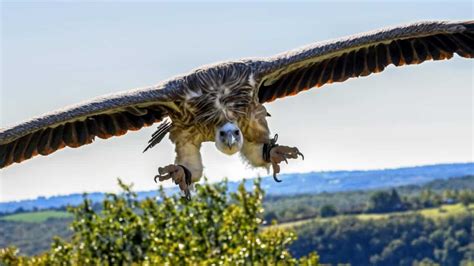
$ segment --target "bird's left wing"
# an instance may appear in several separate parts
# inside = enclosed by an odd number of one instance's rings
[[[455,53],[463,57],[474,58],[474,21],[464,21],[462,22],[422,22],[388,28],[326,42],[316,44],[261,60],[253,60],[252,65],[255,80],[258,84],[258,98],[261,103],[270,102],[276,99],[296,94],[302,91],[334,82],[342,82],[350,78],[362,76],[380,72],[386,67],[391,64],[398,66],[421,63],[428,60],[436,60],[449,59]]]
[[[148,88],[134,90],[101,97],[40,116],[7,128],[0,128],[0,169],[14,163],[18,163],[28,159],[38,154],[47,155],[65,147],[78,147],[92,143],[95,137],[106,139],[111,137],[124,135],[128,130],[138,130],[144,127],[160,121],[173,110],[179,112],[174,102],[180,90],[180,78]]]

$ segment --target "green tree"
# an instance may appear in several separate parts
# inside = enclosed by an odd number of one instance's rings
[[[428,188],[428,189],[423,190],[420,194],[419,198],[420,198],[421,205],[425,208],[438,206],[442,204],[443,200],[442,201],[442,196]]]
[[[469,204],[474,203],[474,192],[469,190],[463,190],[459,193],[458,197],[460,202],[465,206],[469,206]]]
[[[323,217],[329,217],[336,216],[338,214],[337,210],[333,205],[327,204],[323,206],[322,206],[320,210],[320,216]]]
[[[392,189],[391,192],[383,191],[377,191],[370,197],[367,209],[367,212],[382,213],[387,212],[400,211],[405,209],[404,205],[398,193],[395,189]]]
[[[300,256],[317,249],[321,252],[320,263],[335,265],[340,264],[363,265],[435,265],[468,265],[474,263],[474,215],[466,213],[444,218],[434,219],[414,214],[388,216],[382,219],[371,219],[365,220],[352,217],[339,217],[335,219],[314,219],[295,228],[300,238],[290,246],[294,256]]]
[[[131,187],[119,182],[124,192],[120,194],[108,194],[99,211],[94,209],[91,201],[85,198],[83,204],[69,210],[75,215],[71,226],[74,233],[70,242],[56,238],[49,252],[33,257],[20,257],[16,249],[12,248],[0,250],[0,261],[6,264],[63,265],[132,264],[159,265],[163,264],[176,265],[225,264],[239,265],[256,264],[291,265],[295,264],[310,265],[318,265],[318,256],[314,253],[298,260],[292,257],[287,246],[297,238],[292,231],[275,228],[262,228],[263,220],[262,200],[264,195],[257,180],[252,191],[246,191],[242,182],[236,193],[228,193],[226,183],[212,185],[206,184],[196,187],[196,194],[190,202],[175,196],[168,197],[161,188],[159,201],[149,198],[142,201],[137,201],[137,195],[132,191]]]

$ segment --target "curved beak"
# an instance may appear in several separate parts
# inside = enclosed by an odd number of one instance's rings
[[[235,138],[232,134],[233,133],[229,132],[228,133],[226,137],[226,144],[230,150],[231,147],[232,149],[232,146],[236,143],[236,139]]]

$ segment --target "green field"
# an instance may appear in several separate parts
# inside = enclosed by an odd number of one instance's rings
[[[313,218],[292,222],[279,224],[275,226],[284,228],[293,227],[307,223],[314,220],[333,222],[340,218],[353,217],[361,220],[380,219],[386,219],[392,216],[398,216],[410,214],[419,214],[425,217],[436,219],[440,219],[467,213],[474,215],[474,204],[470,204],[467,208],[461,204],[454,204],[452,205],[443,205],[439,207],[435,208],[429,208],[420,210],[412,211],[400,212],[396,212],[381,214],[369,214],[347,215],[339,215],[334,217],[324,218]]]
[[[23,222],[40,223],[45,221],[50,218],[71,218],[72,214],[62,211],[39,211],[37,212],[33,212],[14,214],[1,217],[0,216],[0,220],[11,221],[19,222]]]

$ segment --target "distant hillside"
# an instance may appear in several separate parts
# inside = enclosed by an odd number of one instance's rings
[[[425,218],[429,218],[435,220],[441,219],[445,219],[451,217],[455,217],[461,215],[474,215],[474,204],[471,204],[466,207],[459,203],[457,204],[447,204],[432,208],[428,208],[417,210],[404,211],[400,212],[369,214],[345,214],[339,215],[332,217],[323,218],[319,217],[300,220],[294,222],[290,222],[282,223],[274,225],[270,225],[269,228],[273,227],[288,228],[292,228],[306,224],[316,221],[320,222],[324,222],[335,223],[344,218],[353,218],[361,220],[373,220],[388,219],[397,216],[404,216],[416,214],[423,216]]]
[[[357,213],[362,212],[367,208],[367,204],[375,193],[382,191],[390,192],[394,187],[398,194],[406,199],[415,197],[419,197],[422,191],[430,190],[434,194],[441,194],[446,190],[470,190],[474,191],[474,175],[456,177],[445,179],[438,179],[422,184],[408,185],[386,188],[381,188],[362,190],[341,191],[326,193],[283,195],[274,195],[266,196],[264,201],[265,217],[267,221],[275,219],[280,222],[284,222],[301,220],[318,216],[322,207],[326,205],[330,205],[337,209],[341,213]]]
[[[280,183],[274,182],[272,177],[266,177],[262,179],[262,186],[268,195],[282,195],[311,194],[324,192],[348,191],[392,187],[397,186],[422,184],[430,181],[455,177],[470,175],[474,175],[474,163],[459,163],[455,164],[443,164],[393,169],[372,170],[364,171],[341,171],[313,172],[301,174],[284,174],[279,177],[284,181]],[[25,210],[55,208],[67,205],[76,205],[82,202],[82,194],[71,194],[66,196],[40,197],[34,200],[25,200],[21,201],[0,203],[0,212],[5,213],[9,213],[21,208]],[[95,202],[103,201],[104,193],[97,192],[88,194],[88,198]],[[140,198],[151,197],[156,197],[156,190],[137,193]],[[231,191],[235,190],[238,186],[238,182],[229,182],[229,187]],[[176,193],[176,187],[165,190],[169,193]],[[252,182],[246,183],[250,187]]]
[[[470,175],[474,175],[474,163],[461,163],[459,164],[443,164],[393,169],[372,170],[366,171],[341,171],[319,172],[313,172],[302,174],[297,174],[281,175],[282,183],[276,184],[270,177],[263,180],[263,187],[269,195],[281,195],[326,192],[357,190],[364,190],[368,189],[390,187],[414,184],[422,184],[433,180]]]

